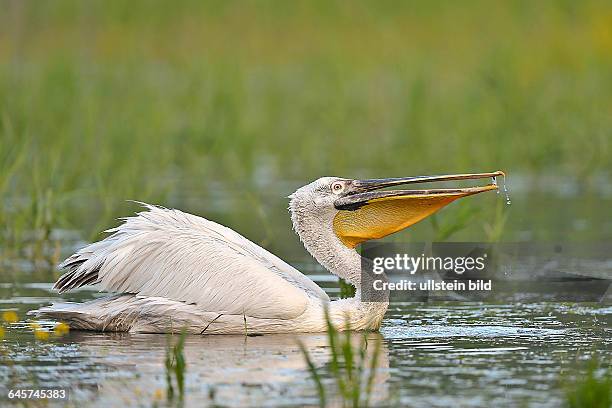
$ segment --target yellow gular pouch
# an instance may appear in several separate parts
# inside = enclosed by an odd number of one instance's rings
[[[407,191],[405,195],[400,192],[396,195],[371,199],[358,209],[352,210],[339,210],[333,221],[334,232],[345,246],[353,248],[366,240],[379,239],[408,227],[431,215],[457,199],[482,192],[498,189],[496,185],[485,185],[487,186],[464,188],[462,189]]]

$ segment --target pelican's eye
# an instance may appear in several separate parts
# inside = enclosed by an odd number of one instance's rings
[[[331,188],[332,192],[336,194],[341,193],[344,189],[344,184],[340,182],[334,182],[333,184],[332,182]]]

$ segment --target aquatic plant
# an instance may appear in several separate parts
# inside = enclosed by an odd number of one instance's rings
[[[5,322],[10,323],[14,323],[18,321],[19,320],[18,317],[17,313],[13,311],[4,311],[2,314],[2,320]]]
[[[439,214],[433,214],[430,219],[434,234],[434,241],[438,242],[446,240],[454,234],[468,227],[476,215],[479,211],[479,208],[473,205],[468,202],[457,210],[450,215],[452,216],[443,216]]]
[[[340,290],[339,297],[342,299],[355,297],[356,289],[354,285],[353,285],[341,278],[339,278],[338,283]]]
[[[211,198],[230,185],[256,206],[231,199],[222,200],[236,225],[250,238],[286,249],[295,244],[283,234],[284,218],[265,223],[274,189],[289,193],[292,183],[330,174],[368,176],[455,172],[485,168],[520,169],[528,175],[546,172],[591,179],[579,184],[596,190],[598,174],[608,175],[612,166],[612,149],[609,141],[611,93],[600,91],[609,88],[610,56],[609,2],[594,0],[575,2],[500,2],[490,9],[483,0],[464,5],[457,2],[401,2],[391,7],[381,7],[375,2],[284,2],[280,18],[276,7],[202,1],[151,7],[148,1],[132,1],[127,9],[120,2],[59,0],[49,3],[9,1],[0,18],[0,36],[6,46],[0,56],[0,230],[0,254],[55,257],[56,246],[37,247],[36,240],[51,239],[76,226],[86,241],[130,209],[124,200],[135,199],[212,212]],[[550,206],[530,210],[545,215]],[[545,19],[546,24],[534,24],[533,18]]]
[[[36,340],[45,341],[49,340],[50,336],[50,333],[46,330],[40,328],[34,330],[34,335],[36,339]]]
[[[492,221],[484,221],[483,229],[487,237],[487,242],[498,242],[502,236],[508,219],[509,213],[505,204],[499,199],[496,204],[494,216]]]
[[[61,322],[54,327],[53,331],[56,337],[61,337],[69,333],[70,329],[68,324]]]
[[[585,375],[577,379],[575,383],[568,386],[568,390],[566,394],[566,400],[568,408],[608,408],[612,407],[612,375],[609,370],[604,370],[603,374],[597,375],[601,368],[598,359],[594,357],[588,362]]]
[[[32,331],[36,340],[43,341],[47,341],[50,337],[50,333],[36,321],[32,321],[27,324]]]
[[[375,341],[373,351],[368,354],[368,345],[367,334],[362,335],[359,343],[356,347],[352,341],[353,332],[347,330],[341,333],[333,326],[327,310],[326,313],[328,343],[331,354],[331,361],[329,365],[329,371],[334,381],[342,406],[347,407],[365,407],[369,406],[375,378],[377,365],[381,346],[379,341]],[[329,401],[328,396],[323,380],[323,376],[313,362],[308,351],[302,342],[297,342],[304,356],[310,375],[316,386],[320,406],[325,407]]]
[[[168,335],[168,342],[166,351],[165,364],[166,388],[166,396],[168,401],[173,402],[176,395],[176,391],[178,391],[178,401],[180,405],[184,400],[184,387],[185,381],[186,363],[184,355],[184,346],[186,334],[186,330],[182,330],[177,342],[173,344],[171,335]]]
[[[9,323],[7,324],[13,323],[18,321],[18,317],[16,313],[13,311],[4,311],[2,314],[2,318],[0,322],[0,340],[2,340],[5,336],[6,330],[4,326],[4,324]]]
[[[9,324],[14,323],[18,321],[18,316],[16,312],[9,310],[8,311],[4,311],[2,314],[2,323],[7,323]],[[5,336],[6,331],[3,325],[0,325],[0,340],[4,338]]]

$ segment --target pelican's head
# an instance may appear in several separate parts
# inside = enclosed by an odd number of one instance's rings
[[[291,200],[290,209],[294,215],[298,212],[302,214],[322,214],[330,216],[323,219],[332,219],[332,227],[335,234],[345,246],[352,248],[367,240],[381,238],[410,226],[434,213],[458,198],[497,189],[495,178],[504,174],[501,170],[496,172],[432,176],[357,180],[334,177],[324,177],[300,188],[290,196]],[[492,179],[492,182],[483,186],[456,188],[422,189],[384,189],[390,187],[395,187],[411,184],[485,178]]]

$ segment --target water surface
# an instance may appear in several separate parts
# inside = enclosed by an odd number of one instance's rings
[[[612,306],[600,304],[569,304],[541,303],[519,304],[406,303],[391,305],[380,333],[368,334],[369,341],[381,341],[382,345],[373,399],[374,403],[398,403],[414,406],[507,406],[520,405],[550,407],[559,406],[564,397],[564,382],[570,381],[584,369],[584,362],[597,352],[603,362],[612,358]],[[70,389],[70,405],[107,406],[118,401],[127,406],[150,406],[157,390],[165,390],[164,359],[168,336],[151,334],[70,332],[66,337],[37,342],[27,324],[21,321],[10,325],[2,345],[4,363],[0,368],[0,385],[3,396],[9,388],[58,387]],[[331,387],[329,372],[330,355],[325,334],[304,335],[230,336],[188,336],[185,349],[187,364],[187,405],[216,404],[234,406],[286,406],[318,403],[315,391],[296,341],[303,341]],[[16,309],[23,318],[26,311],[58,298],[47,284],[37,283],[9,289],[6,284],[2,289],[1,309]],[[82,291],[76,294],[82,299],[97,296],[96,292]]]

